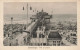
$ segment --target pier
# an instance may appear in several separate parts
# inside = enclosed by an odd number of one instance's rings
[[[52,14],[50,14],[46,12],[42,9],[41,11],[36,11],[36,9],[32,11],[34,12],[35,10],[36,12],[35,13],[37,14],[33,15],[31,13],[31,17],[27,16],[29,15],[28,12],[29,14],[28,10],[29,12],[28,8],[30,7],[30,10],[32,10],[32,8],[27,2],[27,6],[26,11],[27,9],[26,14],[26,22],[25,20],[26,24],[14,24],[13,21],[14,23],[14,19],[12,16],[10,20],[11,23],[9,24],[5,24],[4,27],[4,38],[3,42],[4,46],[64,46],[77,45],[77,34],[76,36],[77,32],[77,23],[73,23],[69,21],[68,22],[66,21],[62,22],[64,21],[60,22],[62,21],[56,22],[54,21],[55,17],[55,13],[54,15]],[[25,10],[24,5],[22,10],[24,11]],[[29,18],[31,22],[29,23],[28,17]],[[54,18],[53,19],[53,20],[50,19]],[[24,17],[23,15],[22,17]],[[73,25],[74,24],[76,25]]]

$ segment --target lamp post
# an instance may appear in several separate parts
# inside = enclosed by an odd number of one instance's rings
[[[11,29],[12,33],[11,34],[13,33],[13,17],[11,17]]]

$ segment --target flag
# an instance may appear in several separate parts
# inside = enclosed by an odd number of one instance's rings
[[[24,11],[24,6],[23,9]]]
[[[30,10],[32,10],[32,7],[30,5]]]

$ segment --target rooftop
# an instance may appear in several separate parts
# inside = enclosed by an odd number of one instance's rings
[[[48,38],[60,39],[62,39],[62,38],[58,32],[56,31],[51,31],[49,34]]]

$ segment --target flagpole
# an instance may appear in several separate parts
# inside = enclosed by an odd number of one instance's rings
[[[11,30],[13,33],[13,17],[11,17]]]
[[[27,28],[28,26],[28,2],[27,4]]]
[[[27,27],[26,27],[28,30],[28,2],[27,5]],[[28,44],[29,46],[29,43]]]

